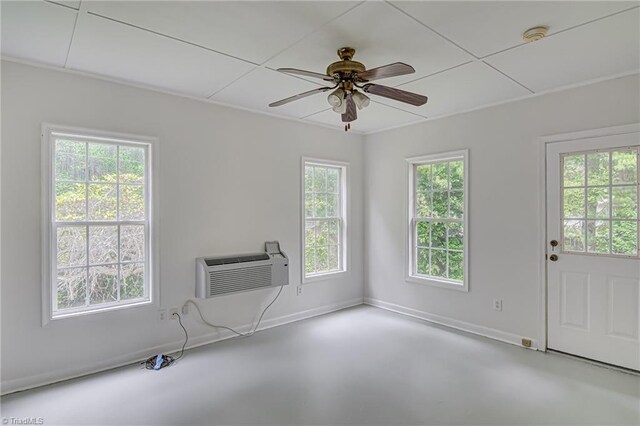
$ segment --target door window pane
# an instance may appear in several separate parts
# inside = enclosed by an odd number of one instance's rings
[[[585,218],[585,190],[582,188],[575,188],[573,189],[565,189],[564,192],[563,202],[564,208],[564,218]]]
[[[610,244],[610,221],[587,221],[587,238],[588,244],[587,251],[591,253],[598,253],[605,254],[610,253],[609,242]]]
[[[564,225],[564,242],[563,246],[566,251],[581,252],[585,250],[585,221],[581,220],[565,220]]]
[[[612,154],[612,184],[633,184],[637,183],[637,163],[638,155],[636,151],[614,151]]]
[[[563,177],[564,187],[585,186],[585,155],[572,155],[570,156],[565,156],[563,160]]]
[[[612,253],[622,255],[628,255],[632,256],[637,254],[637,221],[618,221],[614,220],[612,223]]]
[[[602,152],[590,152],[582,154],[572,154],[563,157],[563,174],[562,181],[564,185],[562,209],[563,231],[563,243],[562,250],[566,252],[583,252],[595,254],[637,256],[638,201],[638,147],[625,149],[614,149]],[[583,204],[586,193],[586,206]]]
[[[591,153],[587,155],[587,186],[602,185],[609,185],[609,173],[610,155],[607,151],[603,153]]]

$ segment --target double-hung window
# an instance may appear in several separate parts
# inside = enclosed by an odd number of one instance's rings
[[[468,250],[467,151],[461,151],[450,153],[440,154],[408,159],[409,177],[409,229],[407,265],[408,273],[408,281],[422,282],[438,286],[468,291],[468,285]]]
[[[45,252],[48,259],[45,270],[47,281],[45,291],[49,318],[57,318],[146,303],[151,301],[151,173],[150,167],[151,141],[131,140],[79,131],[43,126],[43,138],[48,172],[44,187],[48,196],[45,205],[47,241]]]
[[[322,160],[303,159],[303,228],[302,266],[304,265],[302,278],[304,282],[325,278],[329,275],[347,271],[347,255],[346,246],[347,224],[346,220],[347,214],[347,164],[341,163],[329,162]]]

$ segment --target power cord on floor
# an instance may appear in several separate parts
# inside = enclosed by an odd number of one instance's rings
[[[174,357],[170,355],[166,355],[160,354],[149,358],[140,364],[144,364],[146,369],[153,370],[159,370],[166,367],[170,366],[180,359],[184,356],[184,351],[188,341],[188,333],[181,321],[181,316],[177,313],[173,313],[173,315],[177,316],[180,327],[183,329],[185,336],[185,340],[178,357]]]
[[[213,324],[206,320],[202,313],[198,304],[194,300],[190,299],[185,302],[185,306],[190,303],[195,307],[198,312],[200,317],[205,324],[212,327],[217,328],[228,330],[237,335],[237,337],[249,337],[253,335],[257,330],[264,316],[267,311],[276,301],[280,295],[282,291],[284,286],[280,286],[280,288],[277,294],[273,300],[268,304],[261,314],[255,326],[250,332],[246,333],[241,333],[228,326],[220,325]]]
[[[177,313],[173,313],[172,315],[176,315],[180,326],[183,330],[185,334],[185,341],[180,351],[180,355],[176,357],[160,354],[149,358],[142,362],[146,369],[153,370],[159,370],[172,365],[184,356],[184,351],[188,341],[188,333],[181,320],[181,316]],[[198,304],[194,300],[190,299],[184,304],[186,305],[190,303],[194,305],[199,314],[200,317],[205,324],[211,327],[225,329],[230,331],[237,335],[237,337],[249,337],[255,334],[266,312],[276,301],[279,297],[283,289],[284,285],[282,285],[273,300],[268,304],[262,312],[255,326],[247,333],[241,333],[227,326],[213,324],[206,320],[203,315]]]

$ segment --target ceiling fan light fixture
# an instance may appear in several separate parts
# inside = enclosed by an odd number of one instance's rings
[[[358,91],[353,91],[352,94],[353,99],[357,107],[361,110],[366,107],[369,106],[370,102],[370,98]]]
[[[345,92],[340,88],[339,88],[334,91],[328,95],[327,99],[329,104],[335,109],[340,107],[344,104]]]
[[[332,110],[337,113],[342,114],[344,114],[345,113],[347,108],[347,104],[346,102],[342,102],[341,105],[333,107]]]

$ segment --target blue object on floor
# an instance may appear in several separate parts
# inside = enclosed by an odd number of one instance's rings
[[[162,354],[158,354],[156,358],[156,362],[154,368],[154,370],[159,370],[162,366],[163,360],[164,358]]]

